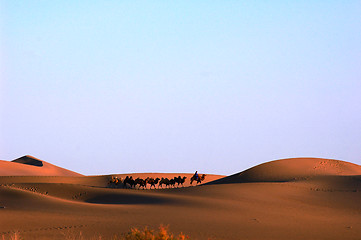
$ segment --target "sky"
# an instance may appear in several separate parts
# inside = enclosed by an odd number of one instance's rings
[[[120,1],[24,1],[0,0],[0,160],[11,160],[28,154],[62,167],[87,175],[140,172],[195,172],[230,175],[270,160],[298,157],[316,157],[336,159],[361,164],[361,1]]]

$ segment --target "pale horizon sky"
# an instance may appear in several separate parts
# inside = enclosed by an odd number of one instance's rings
[[[179,1],[20,1],[1,0],[0,8],[0,160],[11,160],[28,154],[59,166],[87,175],[138,172],[200,172],[229,175],[270,160],[295,157],[315,157],[336,159],[361,164],[361,1]]]

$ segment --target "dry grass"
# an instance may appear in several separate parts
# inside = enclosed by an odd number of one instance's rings
[[[160,225],[157,231],[150,229],[146,226],[142,231],[137,228],[133,228],[124,236],[115,236],[110,240],[185,240],[190,238],[182,233],[175,237],[169,230],[169,226]],[[100,236],[88,238],[83,235],[81,231],[79,232],[72,231],[62,232],[62,239],[67,240],[105,240],[107,239]],[[15,232],[9,235],[2,235],[1,240],[26,240],[21,237],[19,232]]]
[[[6,237],[6,235],[2,235],[2,240],[22,240],[24,239],[20,237],[20,233],[18,232],[14,232],[12,233]]]
[[[182,233],[180,234],[176,237],[169,231],[169,226],[160,225],[160,226],[157,231],[150,229],[146,227],[142,230],[137,229],[139,228],[131,228],[129,232],[123,236],[114,236],[110,239],[112,240],[185,240],[190,238]],[[69,231],[63,234],[65,239],[66,240],[105,240],[108,238],[103,238],[102,236],[87,238],[80,232]]]
[[[136,228],[132,228],[128,234],[123,238],[119,238],[122,240],[183,240],[188,239],[190,238],[182,233],[178,235],[179,236],[175,238],[173,234],[169,232],[169,226],[166,226],[160,225],[158,231],[151,230],[146,227],[145,226],[144,230],[140,230]]]

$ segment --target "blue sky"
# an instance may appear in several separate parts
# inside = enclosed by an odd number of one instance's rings
[[[19,1],[2,1],[1,3],[0,32],[1,39],[0,126],[0,159],[9,160],[28,154],[60,166],[85,174],[102,174],[136,172],[202,172],[222,174],[232,174],[266,161],[291,157],[319,157],[339,159],[361,164],[361,64],[361,1],[253,1]]]

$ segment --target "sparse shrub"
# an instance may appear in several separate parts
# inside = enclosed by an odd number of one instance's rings
[[[6,235],[2,235],[2,240],[24,240],[20,237],[20,233],[18,232],[12,232],[14,233],[10,234],[7,238]]]
[[[169,226],[166,226],[160,225],[159,229],[157,232],[146,227],[145,226],[144,230],[140,230],[136,228],[132,228],[129,233],[125,236],[124,240],[183,240],[188,239],[190,238],[182,233],[177,237],[174,237],[172,233],[169,232]]]
[[[126,235],[121,237],[115,236],[112,237],[111,240],[185,240],[190,238],[182,233],[175,237],[169,230],[169,226],[160,225],[157,231],[150,229],[146,226],[142,231],[137,228],[132,228]],[[96,237],[88,238],[83,235],[81,231],[77,232],[78,231],[66,231],[62,233],[63,240],[101,240],[104,239],[100,236]],[[1,235],[0,240],[24,240],[21,237],[19,232],[14,232],[9,235]]]

